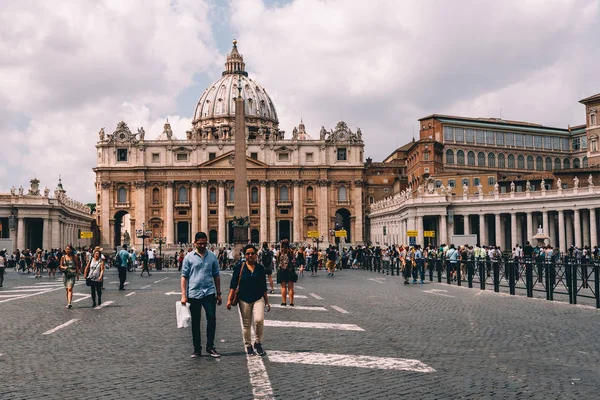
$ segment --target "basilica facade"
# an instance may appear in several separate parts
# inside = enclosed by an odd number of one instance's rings
[[[243,58],[234,40],[233,50],[228,54],[223,75],[203,92],[197,105],[190,130],[184,133],[173,132],[168,120],[157,139],[148,140],[142,127],[133,132],[124,121],[119,122],[112,134],[101,130],[97,144],[96,189],[96,222],[99,226],[102,246],[111,248],[122,244],[124,228],[132,232],[143,230],[152,238],[165,238],[167,247],[191,242],[196,231],[208,233],[210,243],[222,245],[232,242],[233,232],[234,190],[247,190],[251,241],[273,243],[285,239],[298,243],[312,243],[317,240],[325,245],[336,240],[334,231],[345,230],[347,243],[364,243],[363,213],[364,145],[360,129],[352,130],[343,120],[334,127],[322,128],[314,137],[308,133],[302,121],[288,138],[280,128],[275,106],[264,88],[248,76]],[[245,101],[246,162],[248,183],[240,188],[234,186],[234,152],[235,98],[239,93]],[[141,247],[141,239],[132,234],[132,243]]]

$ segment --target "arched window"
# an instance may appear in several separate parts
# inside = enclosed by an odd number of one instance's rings
[[[127,190],[125,187],[121,187],[118,189],[117,198],[117,202],[120,203],[126,203],[127,201]]]
[[[212,205],[213,204],[217,203],[217,194],[216,189],[215,187],[211,187],[209,191],[209,201]],[[214,242],[210,241],[212,242],[210,243],[216,243]]]
[[[565,159],[563,163],[563,168],[566,169],[570,169],[570,161],[569,159]]]
[[[550,157],[547,157],[545,161],[545,170],[547,171],[551,171],[552,169],[552,161]]]
[[[541,171],[543,171],[544,163],[542,157],[538,156],[536,159],[536,170]]]
[[[496,164],[495,155],[494,153],[488,153],[488,166],[491,167],[495,167]]]
[[[587,156],[585,156],[583,157],[582,166],[583,168],[587,168],[588,166],[588,160]]]
[[[502,153],[501,152],[498,156],[498,167],[500,168],[504,168],[506,167],[505,160],[505,155]]]
[[[523,155],[518,155],[517,160],[517,168],[520,169],[524,169],[525,167],[525,159]]]
[[[187,188],[182,186],[178,190],[178,202],[183,203],[187,203],[188,201],[188,192]]]
[[[347,190],[345,186],[341,186],[338,190],[338,200],[339,202],[343,202],[347,201]]]
[[[259,199],[259,192],[257,187],[252,187],[251,190],[251,202],[254,203],[258,203]]]
[[[577,158],[576,157],[573,161],[573,168],[580,168],[580,160]]]
[[[527,157],[527,169],[529,170],[533,170],[534,168],[534,162],[533,155],[532,157],[531,155]]]
[[[559,158],[555,158],[554,163],[554,170],[560,170],[561,168],[561,162]]]
[[[478,166],[485,166],[485,154],[483,152],[479,152],[478,155]]]
[[[468,154],[468,165],[470,166],[474,166],[475,164],[475,155],[473,151],[469,151]]]
[[[465,165],[464,151],[460,150],[457,152],[457,164],[460,165]]]
[[[289,201],[289,190],[287,186],[283,186],[280,188],[279,199],[281,201]]]
[[[152,203],[155,204],[159,204],[160,202],[160,191],[158,188],[154,188],[152,191]]]
[[[313,190],[312,186],[308,186],[306,190],[306,197],[307,201],[313,201],[314,194],[314,190]]]
[[[446,152],[446,163],[449,164],[454,164],[454,154],[453,150],[448,149]]]
[[[233,202],[234,200],[234,190],[235,190],[234,186],[232,186],[229,188],[228,195],[228,200],[229,202]]]
[[[513,154],[509,154],[508,157],[508,168],[510,169],[514,169],[515,167],[515,158]]]

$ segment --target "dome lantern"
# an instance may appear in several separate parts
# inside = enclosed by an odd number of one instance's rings
[[[243,60],[243,56],[238,52],[237,46],[237,42],[234,38],[233,43],[233,47],[230,53],[228,54],[225,65],[226,70],[222,72],[223,76],[230,74],[237,74],[241,75],[248,76],[248,74],[245,70],[245,64]]]

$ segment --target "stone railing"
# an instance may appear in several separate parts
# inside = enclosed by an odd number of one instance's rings
[[[59,191],[54,191],[54,197],[58,202],[60,204],[67,208],[77,211],[82,212],[88,214],[92,213],[90,207],[86,205],[71,198],[65,194]]]

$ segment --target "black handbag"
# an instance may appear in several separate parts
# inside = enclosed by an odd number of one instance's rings
[[[86,286],[90,287],[92,286],[92,282],[91,278],[86,278]]]

